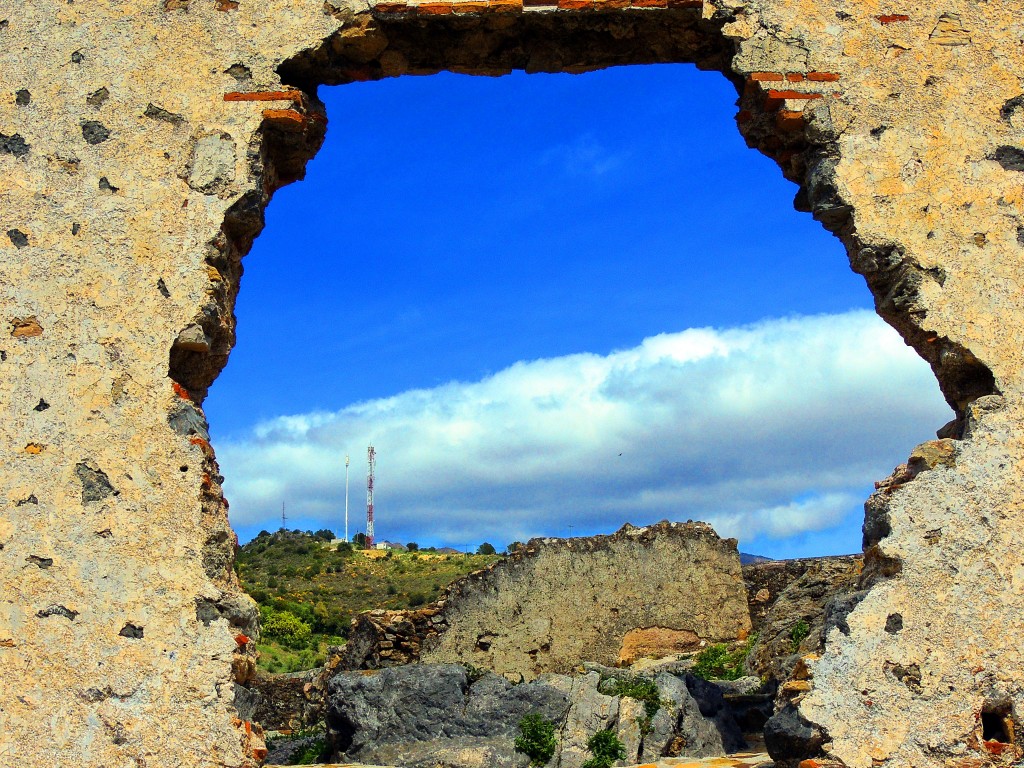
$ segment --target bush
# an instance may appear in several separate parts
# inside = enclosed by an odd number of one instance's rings
[[[613,730],[608,729],[596,732],[588,741],[587,746],[593,756],[583,764],[582,768],[610,768],[616,761],[625,760],[626,754],[624,746]]]
[[[428,600],[428,596],[420,592],[414,592],[409,594],[408,603],[409,607],[416,607],[425,604]]]
[[[514,746],[516,751],[526,754],[530,758],[532,766],[542,766],[548,763],[554,755],[556,747],[555,728],[555,723],[546,719],[537,713],[531,713],[524,716],[519,723],[520,735],[515,739]]]
[[[790,634],[793,645],[793,653],[798,652],[802,641],[808,637],[810,633],[810,627],[807,622],[801,619],[791,628]]]
[[[730,652],[728,645],[724,644],[717,644],[709,646],[698,654],[691,672],[695,675],[706,680],[736,680],[745,674],[744,663],[747,656],[756,639],[756,635],[752,635],[744,645]]]
[[[260,611],[261,615],[262,633],[265,637],[274,639],[289,648],[300,649],[307,647],[312,634],[310,626],[289,612],[277,611],[262,605]]]
[[[654,680],[646,678],[626,679],[615,678],[613,685],[601,688],[601,692],[607,695],[633,698],[644,703],[647,721],[654,717],[661,705],[658,688]]]

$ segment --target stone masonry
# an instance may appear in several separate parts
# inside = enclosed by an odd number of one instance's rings
[[[231,573],[233,539],[201,404],[232,347],[241,260],[263,225],[263,211],[275,189],[299,178],[323,139],[326,121],[316,86],[443,70],[494,75],[514,69],[575,72],[619,64],[688,62],[724,73],[739,92],[738,126],[749,144],[771,157],[800,188],[795,202],[841,239],[883,316],[929,364],[958,417],[884,482],[868,504],[864,597],[829,638],[799,712],[821,729],[823,749],[849,766],[974,765],[1002,738],[1012,740],[1024,701],[1024,573],[1019,554],[1024,548],[1024,354],[1020,341],[1024,260],[1024,23],[1018,0],[422,0],[141,0],[0,0],[0,295],[6,329],[0,347],[3,467],[0,489],[0,759],[10,765],[147,766],[244,766],[263,754],[258,734],[233,708],[238,688],[250,676],[255,614]],[[395,215],[393,202],[361,201],[368,220]]]
[[[706,523],[661,523],[641,529],[627,525],[613,535],[560,539],[535,539],[506,559],[452,583],[438,602],[418,611],[370,611],[355,618],[341,664],[348,669],[370,669],[415,661],[464,663],[518,679],[532,679],[542,673],[570,673],[585,660],[614,666],[639,629],[661,641],[646,650],[656,655],[699,648],[703,643],[729,641],[746,637],[751,626],[735,539],[721,540]]]

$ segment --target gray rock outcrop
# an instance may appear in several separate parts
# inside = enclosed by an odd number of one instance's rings
[[[550,768],[580,768],[590,756],[586,741],[598,730],[612,729],[627,748],[627,762],[656,759],[662,756],[711,756],[745,746],[717,687],[692,678],[660,673],[655,677],[660,705],[652,717],[648,715],[643,702],[624,696],[604,694],[599,688],[610,679],[595,670],[573,677],[547,673],[532,681],[514,685],[503,677],[455,664],[417,664],[374,671],[340,672],[329,682],[326,716],[329,744],[336,759],[419,768],[525,767],[530,760],[513,749],[521,718],[534,712],[555,724],[558,745]]]

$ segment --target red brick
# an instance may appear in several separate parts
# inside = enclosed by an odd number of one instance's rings
[[[379,3],[371,9],[373,12],[379,14],[402,14],[415,12],[415,8],[404,3],[400,2],[387,2],[385,3]]]
[[[300,101],[303,97],[302,91],[296,90],[288,90],[286,91],[244,92],[229,92],[224,95],[224,101]]]
[[[187,400],[191,400],[191,397],[188,391],[182,386],[176,382],[172,382],[172,388],[175,393],[179,398]]]
[[[802,82],[804,79],[804,75],[800,73],[788,73],[786,76],[786,80],[790,82]]]
[[[557,5],[560,10],[589,10],[594,8],[593,0],[557,0]]]
[[[769,99],[776,100],[797,99],[810,100],[822,98],[822,94],[816,93],[811,93],[789,90],[769,90],[767,93]]]
[[[617,9],[628,8],[630,0],[595,0],[595,8],[599,10],[610,9]]]
[[[268,109],[263,111],[263,117],[268,120],[285,121],[301,125],[305,125],[306,119],[302,114],[295,110],[286,109],[282,110],[276,109]]]
[[[807,73],[807,80],[815,82],[835,82],[840,79],[840,75],[833,73],[815,71]]]
[[[802,130],[804,126],[804,117],[802,112],[783,110],[776,115],[776,126],[782,130],[789,131],[795,131]]]
[[[457,2],[453,3],[453,11],[457,14],[473,14],[486,12],[488,7],[487,2],[483,1],[471,0],[467,2]]]
[[[631,0],[631,7],[638,8],[668,8],[668,0]]]
[[[227,12],[230,11],[237,10],[239,6],[239,2],[236,0],[217,0],[216,7],[217,11]]]
[[[452,8],[452,3],[440,2],[434,3],[422,3],[417,6],[418,15],[448,15],[453,13]]]
[[[879,22],[884,25],[900,22],[906,22],[910,20],[909,15],[899,14],[893,14],[889,15],[880,15],[876,17]]]
[[[516,13],[522,11],[522,0],[490,0],[489,10],[494,13]]]
[[[784,76],[780,73],[764,72],[755,72],[750,74],[749,79],[755,82],[780,82],[784,80]]]

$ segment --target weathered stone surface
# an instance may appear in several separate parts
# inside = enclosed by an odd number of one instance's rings
[[[749,624],[735,540],[720,540],[707,524],[661,524],[644,528],[625,527],[614,535],[562,540],[535,540],[509,558],[453,584],[444,595],[443,616],[448,628],[424,645],[421,656],[424,661],[460,661],[500,673],[520,673],[529,678],[544,672],[566,672],[585,660],[615,665],[625,638],[639,628],[661,627],[708,641],[731,640],[748,632]]]
[[[414,611],[371,611],[354,618],[343,660],[345,668],[376,668],[419,660],[464,662],[503,674],[530,678],[545,672],[566,672],[585,661],[611,665],[646,654],[657,656],[698,649],[702,642],[737,639],[750,631],[735,540],[720,540],[707,524],[665,524],[638,529],[628,525],[612,536],[535,540],[503,562],[453,583],[438,603]]]
[[[547,673],[530,682],[515,685],[489,672],[476,679],[461,665],[416,664],[370,672],[340,672],[332,678],[328,690],[327,722],[329,741],[337,758],[420,768],[490,766],[523,766],[528,762],[513,750],[519,722],[525,714],[536,713],[556,724],[557,750],[549,765],[555,768],[580,768],[591,756],[586,743],[597,730],[612,729],[626,747],[627,763],[667,756],[698,756],[719,755],[745,746],[716,686],[692,679],[662,673],[653,678],[658,688],[660,708],[650,719],[643,703],[632,698],[604,694],[598,689],[603,677],[597,670],[573,677]]]
[[[879,313],[929,362],[958,419],[942,435],[956,442],[949,462],[894,475],[869,502],[877,520],[866,556],[867,594],[830,635],[800,711],[827,731],[830,754],[852,766],[928,764],[982,754],[981,715],[998,700],[1024,711],[1024,662],[1019,651],[1024,601],[1017,555],[1023,547],[1024,351],[1019,343],[1024,204],[1017,153],[1021,146],[1020,6],[1016,0],[907,2],[895,10],[862,0],[644,1],[641,8],[537,8],[491,2],[461,9],[315,0],[169,0],[142,4],[109,3],[0,3],[0,129],[1,301],[12,317],[35,317],[44,334],[17,336],[4,345],[3,445],[8,446],[0,496],[13,512],[1,517],[0,608],[0,647],[0,754],[13,765],[122,765],[157,759],[165,765],[240,765],[260,754],[251,729],[233,718],[235,631],[227,618],[204,624],[195,617],[195,598],[216,601],[239,590],[230,570],[232,543],[213,454],[200,430],[173,430],[168,418],[184,397],[197,409],[232,348],[240,260],[263,225],[262,211],[274,190],[299,177],[324,135],[316,85],[434,72],[574,71],[617,64],[686,61],[727,73],[741,90],[738,124],[749,144],[770,155],[800,188],[796,202],[842,239],[854,269],[865,277]],[[75,465],[87,459],[103,470],[118,494],[83,505]],[[197,322],[210,338],[210,351],[172,348],[178,333]],[[920,694],[894,677],[886,663],[920,671]],[[52,568],[24,568],[25,557],[45,551]],[[178,122],[144,116],[150,103],[182,119]],[[141,640],[118,635],[128,621],[146,628]],[[62,681],[23,695],[24,679]],[[274,94],[257,103],[224,97],[238,92]],[[75,619],[40,615],[60,605]],[[887,631],[888,617],[899,613],[903,629]],[[110,97],[96,105],[87,101],[103,87]],[[117,692],[117,697],[87,697],[88,690]],[[52,408],[32,411],[42,392]],[[119,193],[98,188],[105,176]]]
[[[822,650],[826,629],[838,623],[844,623],[844,617],[864,594],[857,592],[861,578],[863,558],[859,556],[798,559],[760,563],[743,567],[753,628],[758,637],[748,656],[747,667],[750,673],[781,682],[787,680],[799,656]],[[802,622],[807,632],[798,642],[794,642],[794,631]]]

